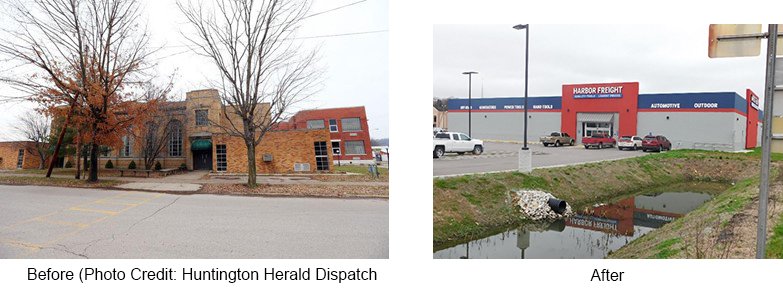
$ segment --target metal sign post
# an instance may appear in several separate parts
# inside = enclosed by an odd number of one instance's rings
[[[759,204],[758,221],[756,258],[760,259],[765,257],[767,225],[767,212],[769,185],[769,177],[771,153],[772,124],[773,108],[773,99],[775,87],[775,67],[777,44],[777,38],[769,37],[768,39],[766,67],[765,94],[764,108],[765,114],[763,118],[764,122],[762,133],[762,151],[761,174],[759,192]],[[769,36],[777,36],[779,27],[775,24],[769,24]]]
[[[762,136],[762,148],[761,169],[759,191],[759,205],[757,231],[757,241],[756,258],[765,258],[766,252],[767,213],[771,151],[773,115],[773,102],[776,85],[775,78],[775,69],[776,55],[783,54],[783,50],[777,46],[777,40],[782,36],[778,30],[778,24],[769,24],[768,33],[761,33],[761,25],[745,24],[710,24],[709,36],[708,53],[709,58],[756,56],[760,54],[760,42],[762,38],[767,38],[766,70],[764,96],[764,110]]]

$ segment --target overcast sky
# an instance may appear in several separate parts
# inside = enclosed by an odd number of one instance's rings
[[[375,138],[388,137],[389,114],[388,109],[388,31],[388,2],[384,0],[315,0],[309,13],[313,14],[345,6],[338,9],[307,18],[297,36],[303,38],[306,46],[321,46],[321,66],[326,69],[323,89],[309,101],[298,106],[305,109],[362,106],[366,107],[371,136]],[[207,87],[206,77],[214,72],[214,65],[189,51],[180,32],[186,28],[185,20],[177,8],[174,0],[141,0],[144,7],[144,21],[148,24],[154,45],[165,47],[152,58],[158,61],[157,74],[165,77],[177,71],[174,93],[175,97],[183,100],[186,92]],[[13,123],[17,116],[36,106],[27,102],[2,106],[5,110],[0,117],[0,140],[14,139]],[[0,85],[0,95],[9,95],[13,92],[6,85]],[[6,20],[0,18],[0,25],[8,25]],[[0,63],[0,70],[7,70],[6,65]],[[363,33],[341,36],[332,36],[350,33]]]
[[[708,33],[709,24],[699,25],[533,25],[530,31],[529,96],[562,95],[562,84],[613,82],[640,82],[640,93],[657,93],[719,91],[735,91],[743,96],[747,87],[763,98],[764,70],[764,57],[752,57],[710,59],[707,55]],[[467,97],[468,78],[461,72],[476,71],[480,73],[473,76],[473,97],[480,97],[482,88],[484,97],[512,96],[524,96],[524,70],[525,30],[513,30],[513,24],[500,25],[435,25],[433,31],[434,97]]]

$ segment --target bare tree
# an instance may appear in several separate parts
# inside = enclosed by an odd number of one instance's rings
[[[256,148],[270,129],[278,122],[286,118],[289,108],[296,103],[308,98],[317,91],[321,72],[317,67],[317,50],[306,50],[295,39],[295,33],[310,7],[310,1],[274,0],[216,0],[213,7],[205,7],[203,3],[189,5],[178,2],[178,6],[194,29],[194,34],[183,34],[192,44],[195,52],[211,60],[220,75],[209,83],[219,90],[222,101],[226,108],[222,114],[223,122],[209,121],[230,135],[243,138],[247,150],[248,164],[248,186],[256,187]]]
[[[148,107],[144,118],[139,125],[141,127],[137,134],[141,147],[141,155],[144,161],[144,167],[148,170],[152,168],[155,162],[169,145],[172,139],[176,139],[180,140],[179,147],[179,153],[183,152],[181,143],[184,130],[182,125],[186,125],[185,116],[175,118],[175,114],[180,110],[165,102],[174,83],[170,83],[164,87],[155,86],[151,83],[145,84],[145,94],[149,101],[156,101],[157,107]],[[176,150],[168,150],[171,152]]]
[[[29,111],[18,118],[18,123],[15,127],[18,132],[30,143],[25,143],[25,148],[27,152],[40,158],[39,169],[43,169],[49,156],[51,121],[50,117],[34,111]]]
[[[0,52],[25,65],[31,65],[38,72],[31,77],[6,79],[15,87],[23,91],[49,109],[57,109],[66,104],[68,109],[64,130],[70,124],[72,116],[79,119],[79,125],[87,125],[82,134],[90,148],[89,182],[98,181],[98,148],[100,144],[116,139],[116,133],[135,121],[135,115],[143,110],[138,103],[127,103],[135,97],[126,92],[131,80],[144,70],[144,62],[152,51],[147,50],[149,36],[143,27],[139,25],[139,4],[137,0],[9,0],[13,21],[18,25],[14,28],[4,29],[6,40],[0,43]],[[64,133],[60,133],[55,153],[57,153]]]

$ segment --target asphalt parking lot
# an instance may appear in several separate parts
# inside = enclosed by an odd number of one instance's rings
[[[511,143],[485,142],[483,154],[478,156],[449,154],[439,159],[433,159],[433,176],[439,176],[514,170],[518,169],[518,152],[523,144]],[[580,145],[572,146],[548,147],[538,144],[530,144],[529,148],[533,151],[533,168],[575,164],[598,161],[636,157],[645,155],[644,151],[620,151],[616,148],[594,149],[586,149]]]
[[[206,194],[176,195],[152,192],[31,186],[14,186],[0,185],[0,258],[233,258],[388,258],[388,201],[376,199],[288,198],[210,195]]]

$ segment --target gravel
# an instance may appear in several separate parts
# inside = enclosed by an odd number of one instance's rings
[[[570,205],[567,203],[566,210],[563,214],[557,214],[549,207],[548,202],[549,199],[555,197],[553,195],[543,191],[535,190],[517,190],[512,192],[512,197],[521,212],[523,217],[534,221],[545,220],[551,220],[562,219],[574,215]]]

